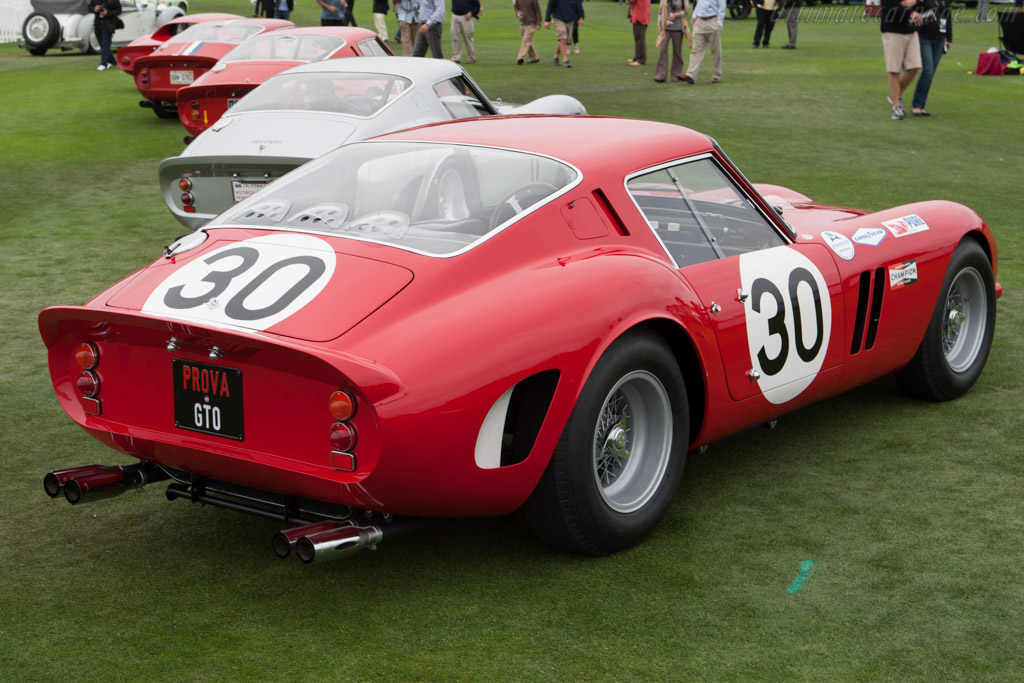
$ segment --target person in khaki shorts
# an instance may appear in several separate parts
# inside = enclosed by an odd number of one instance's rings
[[[888,74],[888,101],[892,106],[891,118],[896,121],[905,118],[902,94],[913,81],[922,65],[917,28],[923,23],[918,7],[918,0],[882,0],[881,28],[884,57]]]
[[[572,24],[577,21],[580,27],[584,23],[584,12],[581,0],[548,0],[544,26],[547,30],[552,24],[552,17],[556,37],[558,41],[552,63],[557,66],[571,67],[568,56],[567,44],[571,39]],[[560,64],[560,58],[565,60]]]

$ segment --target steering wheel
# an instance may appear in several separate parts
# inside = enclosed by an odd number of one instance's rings
[[[352,93],[342,97],[341,100],[347,108],[355,114],[366,116],[372,115],[376,109],[376,105],[371,98],[365,95],[357,93]]]
[[[490,218],[489,225],[489,231],[494,229],[501,222],[500,218],[504,208],[508,205],[513,211],[512,216],[516,215],[546,196],[558,190],[555,186],[545,182],[532,182],[521,186],[505,197],[495,208]],[[543,191],[544,195],[530,201],[531,196],[539,191]]]

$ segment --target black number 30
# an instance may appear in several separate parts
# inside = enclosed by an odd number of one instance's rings
[[[273,316],[286,308],[318,279],[326,271],[326,264],[315,256],[302,255],[277,261],[266,268],[252,279],[226,303],[224,310],[225,315],[235,320],[251,321]],[[220,295],[227,290],[234,279],[254,266],[260,257],[259,251],[251,247],[239,246],[208,257],[204,262],[210,266],[230,256],[238,256],[243,260],[237,267],[226,271],[211,271],[201,280],[212,285],[208,291],[199,296],[187,297],[182,295],[185,285],[170,288],[165,295],[164,304],[168,307],[181,310],[197,307]],[[245,300],[279,271],[292,265],[305,265],[308,271],[272,303],[260,309],[250,309],[245,306]]]
[[[789,274],[788,292],[793,312],[793,333],[797,354],[803,362],[808,363],[816,357],[822,345],[824,336],[821,296],[817,283],[812,275],[806,268],[798,267]],[[780,350],[777,356],[770,359],[763,344],[757,355],[761,370],[767,375],[772,376],[777,374],[785,367],[789,352],[790,326],[787,321],[783,295],[772,281],[764,278],[757,278],[751,286],[752,309],[760,314],[762,296],[769,295],[776,301],[776,312],[768,321],[769,336],[780,336]],[[814,342],[808,347],[803,344],[803,321],[797,291],[800,282],[808,284],[813,292],[816,336]]]

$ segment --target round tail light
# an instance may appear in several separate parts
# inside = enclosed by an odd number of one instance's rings
[[[356,441],[356,432],[353,426],[344,422],[336,422],[331,428],[329,437],[332,444],[338,451],[349,451],[354,448]]]
[[[95,345],[90,342],[83,342],[74,350],[74,358],[77,364],[84,370],[91,370],[96,367],[98,360],[98,350]]]
[[[329,408],[331,415],[340,421],[348,420],[356,413],[356,403],[354,397],[346,391],[342,390],[334,391],[329,400]]]
[[[183,205],[187,206],[191,206],[194,202],[194,196],[189,192],[184,192],[181,196],[181,201]]]
[[[76,380],[76,387],[83,397],[90,398],[96,396],[99,391],[99,379],[97,375],[90,371],[83,371]]]

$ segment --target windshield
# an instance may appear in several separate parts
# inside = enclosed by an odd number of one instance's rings
[[[346,43],[342,38],[333,36],[296,34],[277,34],[271,33],[258,36],[244,42],[222,58],[222,62],[253,61],[293,61],[310,62],[324,59],[343,47]]]
[[[262,25],[236,21],[228,22],[206,22],[194,25],[167,40],[165,45],[183,42],[197,42],[204,41],[226,43],[240,43],[250,36],[260,33],[265,29]]]
[[[346,146],[298,169],[216,218],[208,226],[239,224],[326,233],[393,246],[428,255],[449,256],[466,251],[560,193],[576,180],[579,172],[562,162],[531,154],[490,148],[407,142],[364,142]]]
[[[243,112],[283,110],[306,110],[330,112],[363,117],[373,116],[413,85],[408,79],[386,74],[354,73],[308,73],[294,74],[286,72],[268,80],[237,103],[231,110],[232,114]]]

